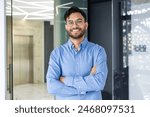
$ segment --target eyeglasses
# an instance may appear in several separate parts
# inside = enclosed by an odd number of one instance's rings
[[[79,19],[78,19],[74,21],[73,20],[69,20],[65,23],[69,26],[73,26],[74,24],[78,25],[78,26],[83,24],[83,20]]]

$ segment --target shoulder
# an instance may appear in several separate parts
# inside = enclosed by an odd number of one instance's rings
[[[55,48],[54,48],[52,52],[51,51],[51,56],[58,56],[60,52],[60,46]]]
[[[61,52],[67,47],[67,43],[63,44],[57,47],[53,50],[51,54],[54,55],[58,55],[56,56],[60,55]]]
[[[106,57],[107,55],[105,50],[104,47],[103,47],[100,45],[90,42],[88,42],[88,46],[91,48],[87,48],[93,53],[94,56],[99,57],[101,56]]]
[[[105,51],[104,47],[103,47],[100,45],[96,44],[92,42],[88,42],[88,47],[92,48],[92,50],[97,51]]]

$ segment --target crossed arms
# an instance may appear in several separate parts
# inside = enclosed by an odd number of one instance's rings
[[[94,66],[91,70],[90,74],[93,74],[93,76],[96,72],[96,66]],[[64,83],[65,77],[61,76],[59,80],[63,83]]]
[[[61,76],[61,69],[58,61],[59,61],[58,55],[59,56],[57,51],[53,51],[51,55],[49,65],[47,74],[46,79],[47,77],[47,82],[48,92],[57,95],[65,95],[65,96],[81,94],[85,94],[88,92],[94,91],[98,91],[103,90],[105,83],[108,71],[107,68],[106,58],[106,54],[103,48],[98,51],[95,61],[96,60],[95,64],[91,70],[88,76],[79,76],[75,77],[71,76],[64,76],[66,77]]]

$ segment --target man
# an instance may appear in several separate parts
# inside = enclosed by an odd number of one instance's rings
[[[96,44],[89,42],[87,38],[85,37],[84,36],[88,26],[88,24],[86,20],[86,14],[80,9],[76,7],[72,7],[68,10],[67,10],[64,16],[66,23],[65,27],[67,32],[69,36],[69,38],[68,42],[53,50],[50,57],[49,65],[47,73],[47,82],[48,92],[55,95],[56,99],[63,100],[97,100],[102,99],[101,94],[101,90],[103,90],[105,83],[107,75],[106,53],[105,52],[104,48]]]

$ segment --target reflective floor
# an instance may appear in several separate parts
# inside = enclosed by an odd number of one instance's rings
[[[25,85],[20,85],[14,86],[14,100],[52,100],[55,98],[50,94],[48,94],[46,84],[23,84]]]

